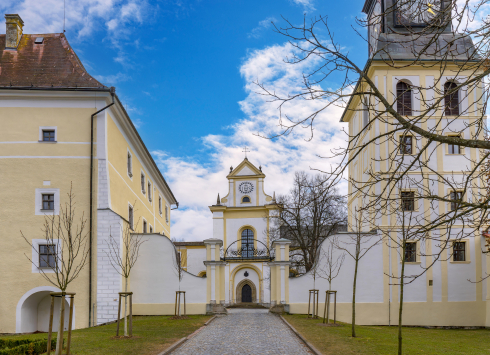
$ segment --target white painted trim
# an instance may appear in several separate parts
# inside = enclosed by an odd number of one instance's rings
[[[40,286],[32,289],[28,291],[22,296],[17,304],[16,309],[16,333],[21,333],[22,326],[21,321],[22,319],[21,314],[22,306],[27,299],[27,298],[36,293],[45,291],[46,292],[60,292],[61,290],[55,287],[51,286]],[[72,329],[75,329],[75,323],[76,307],[74,304],[73,309]],[[70,304],[69,298],[67,300],[68,304]]]
[[[60,207],[60,190],[56,188],[37,188],[39,189],[35,189],[35,215],[52,215],[53,213],[53,212],[42,211],[42,194],[54,194],[54,210],[54,215],[59,215]]]
[[[21,159],[25,158],[32,159],[90,159],[90,156],[0,156],[0,159]]]
[[[140,191],[144,196],[148,195],[146,194],[147,184],[148,180],[145,173],[143,169],[140,169]],[[143,175],[144,179],[144,183],[142,185],[141,182],[141,175]],[[141,188],[142,186],[144,190],[141,190]]]
[[[40,269],[39,266],[39,246],[43,244],[47,244],[50,242],[45,239],[32,239],[31,244],[32,244],[31,269],[32,273],[56,273],[53,269],[48,268],[44,268]],[[57,255],[59,261],[61,257],[61,244],[59,239],[53,239],[53,243],[56,244],[57,250]]]
[[[40,126],[39,129],[39,142],[45,143],[47,143],[43,141],[43,130],[54,130],[55,134],[55,141],[51,143],[56,143],[58,140],[58,135],[57,126]]]

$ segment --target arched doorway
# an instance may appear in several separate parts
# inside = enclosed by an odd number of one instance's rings
[[[240,282],[237,286],[236,293],[236,302],[239,303],[256,303],[257,301],[257,294],[256,287],[253,282],[252,283],[249,279],[245,279]]]
[[[47,332],[49,327],[49,318],[51,298],[50,292],[59,292],[59,290],[50,286],[38,287],[31,290],[22,296],[18,303],[16,313],[16,333],[27,333],[39,331]],[[58,330],[59,319],[60,299],[56,297],[55,302],[55,309],[53,321],[53,330]],[[65,308],[64,325],[65,329],[68,329],[69,312],[69,303],[65,300]]]

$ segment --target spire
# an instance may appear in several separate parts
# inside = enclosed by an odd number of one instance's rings
[[[273,193],[272,203],[275,204],[276,202],[275,190]]]
[[[230,166],[230,174],[233,170],[233,166]]]
[[[217,201],[217,205],[220,205],[220,197],[218,192]]]

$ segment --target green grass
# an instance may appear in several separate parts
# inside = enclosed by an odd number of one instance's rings
[[[284,318],[303,336],[320,351],[325,355],[338,354],[346,355],[351,354],[387,354],[392,355],[397,353],[397,327],[379,326],[356,326],[356,338],[351,338],[351,324],[344,324],[340,327],[325,327],[317,325],[322,323],[322,319],[316,320],[307,319],[307,315],[285,315]],[[436,355],[443,354],[473,355],[490,354],[490,330],[484,329],[473,330],[455,329],[432,329],[409,327],[403,327],[403,354],[432,354]]]
[[[114,338],[116,331],[116,324],[113,324],[73,331],[71,351],[72,355],[105,355],[109,354],[120,355],[152,355],[157,354],[162,351],[181,338],[189,335],[203,325],[211,316],[189,316],[189,319],[181,320],[171,320],[169,316],[135,316],[133,319],[133,338]],[[14,339],[19,338],[28,339],[47,338],[47,333],[38,333],[38,334],[2,336],[1,339]]]

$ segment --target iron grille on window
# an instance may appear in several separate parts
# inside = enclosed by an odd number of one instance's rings
[[[168,210],[168,206],[165,206],[165,215],[166,223],[170,222],[169,221]]]
[[[406,83],[402,81],[398,82],[396,87],[397,95],[396,104],[397,102],[397,112],[402,115],[408,116],[412,115],[412,92],[411,87]]]
[[[400,150],[401,154],[412,154],[413,152],[413,137],[409,135],[407,135],[401,137]]]
[[[453,261],[465,261],[465,251],[466,243],[464,242],[455,242],[453,245]]]
[[[53,130],[43,130],[43,141],[55,141],[55,131]]]
[[[130,205],[129,208],[129,213],[128,217],[129,225],[132,230],[134,230],[133,219],[133,209]]]
[[[250,198],[247,196],[246,196],[242,198],[242,202],[245,203],[249,203],[250,202]]]
[[[407,242],[405,245],[405,253],[404,258],[405,256],[405,262],[416,262],[416,242]]]
[[[50,210],[50,211],[54,210],[54,194],[42,194],[42,209],[45,210]]]
[[[254,235],[253,231],[249,229],[246,229],[242,231],[241,236],[241,242],[242,256],[245,258],[252,258],[254,255]]]
[[[453,211],[457,209],[458,208],[458,204],[461,202],[462,198],[462,192],[460,191],[452,191],[450,194],[450,200],[454,201],[455,202],[451,202],[451,210]]]
[[[404,211],[414,211],[415,209],[415,192],[411,191],[403,191],[402,193],[401,191],[402,209]]]
[[[444,92],[445,98],[444,96],[445,114],[447,116],[455,116],[459,115],[459,90],[451,92],[457,88],[457,84],[453,82],[447,82],[444,86]]]
[[[39,245],[39,267],[42,268],[54,268],[55,266],[56,249],[56,245],[50,244],[46,244],[48,245]]]

